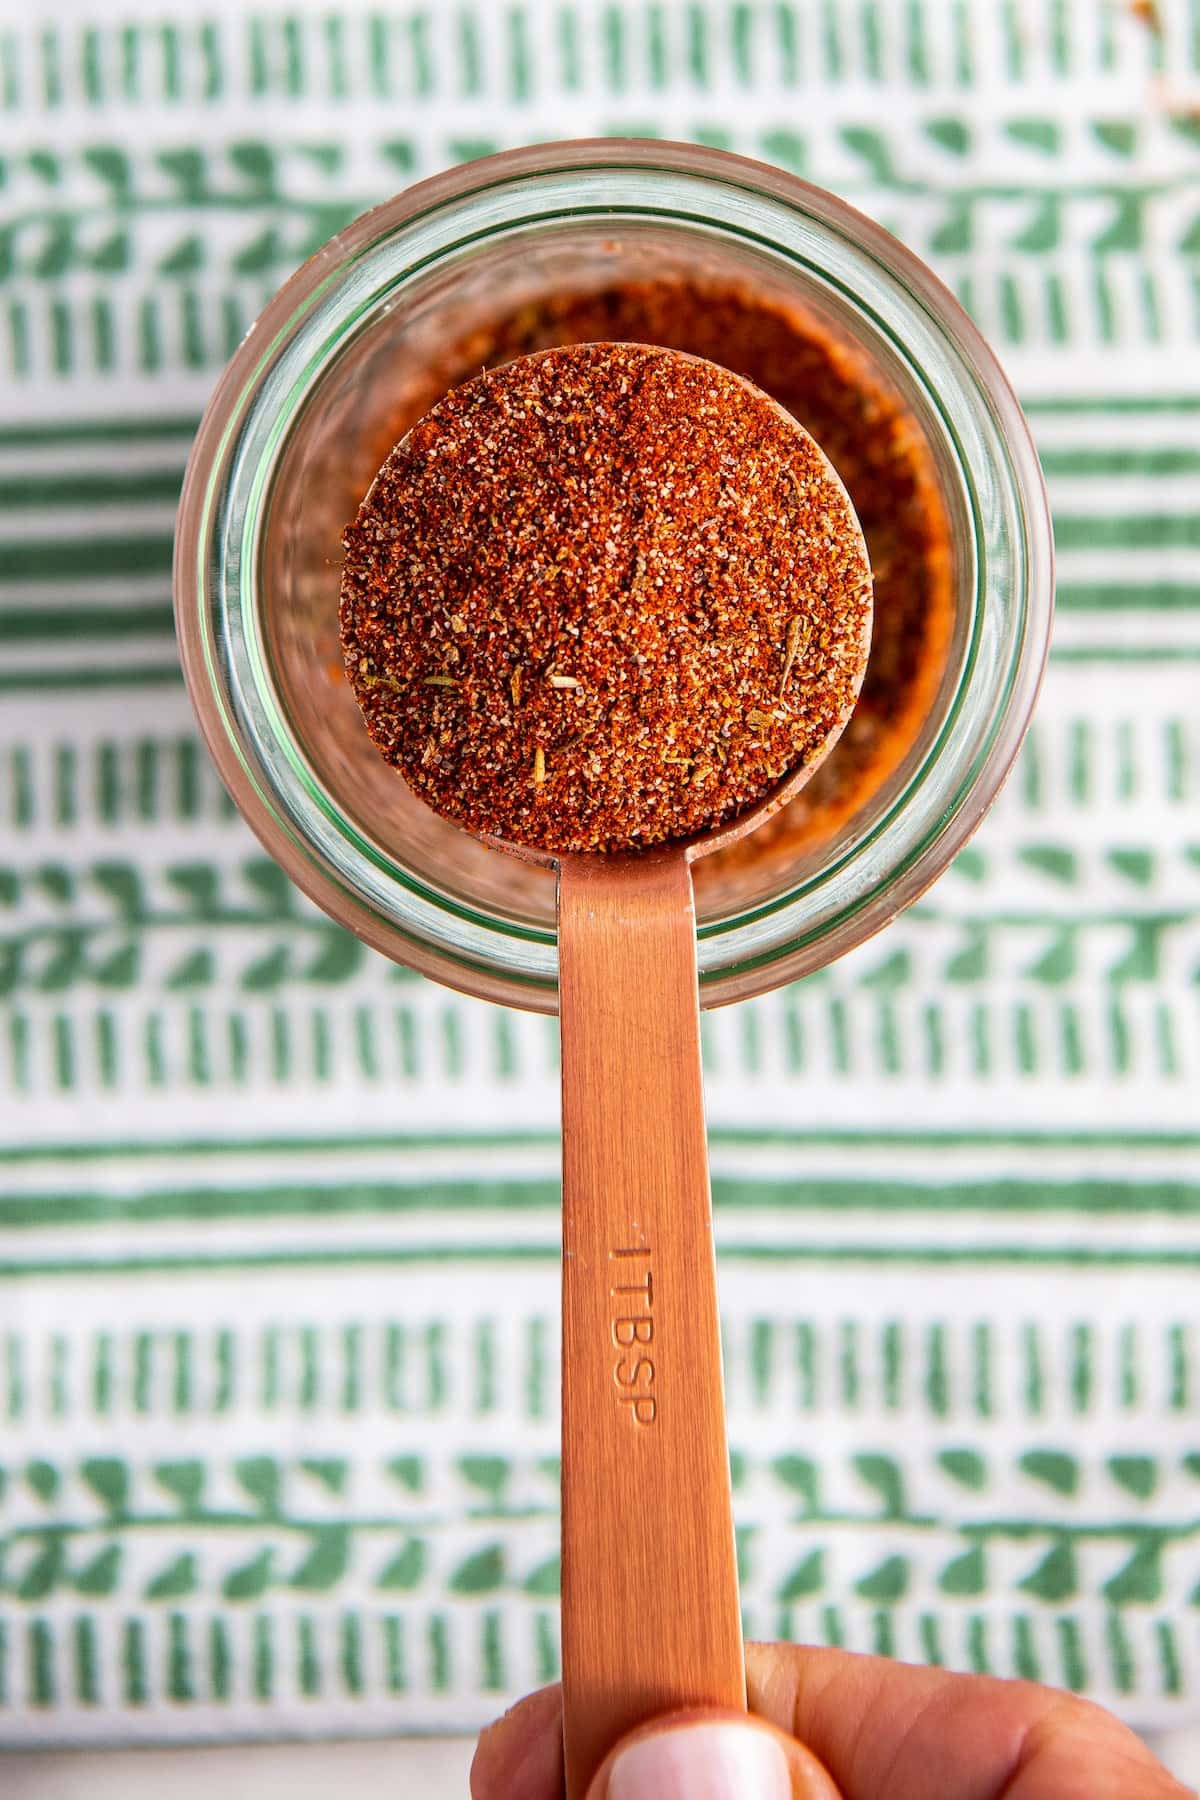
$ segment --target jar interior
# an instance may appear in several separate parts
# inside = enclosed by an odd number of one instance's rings
[[[337,627],[342,534],[392,444],[452,386],[523,351],[594,337],[632,337],[713,357],[757,381],[799,416],[837,465],[864,524],[876,580],[875,637],[862,702],[843,738],[801,796],[750,838],[696,865],[697,910],[702,936],[803,890],[891,812],[932,751],[961,679],[975,591],[974,540],[956,448],[916,372],[863,306],[798,264],[712,229],[608,216],[516,230],[405,277],[376,298],[336,350],[282,439],[274,460],[257,545],[253,626],[296,759],[315,798],[359,839],[378,866],[435,894],[445,906],[477,910],[539,935],[555,928],[555,880],[551,870],[493,851],[429,811],[370,745],[342,666]]]

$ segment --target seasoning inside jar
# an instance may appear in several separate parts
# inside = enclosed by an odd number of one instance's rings
[[[457,388],[417,422],[384,463],[346,536],[340,628],[347,671],[375,746],[433,808],[473,832],[551,852],[602,852],[678,840],[725,824],[765,796],[788,772],[817,760],[849,714],[863,680],[871,610],[871,575],[855,512],[820,448],[776,403],[746,380],[706,360],[636,343],[591,343],[518,358]]]
[[[345,391],[338,430],[328,433],[321,456],[294,470],[295,502],[278,513],[276,555],[303,559],[291,604],[276,622],[271,648],[291,703],[303,710],[314,655],[332,686],[318,750],[351,769],[370,816],[387,841],[385,766],[362,761],[371,748],[356,704],[343,705],[348,684],[338,639],[338,608],[329,604],[330,552],[394,444],[450,390],[516,358],[546,349],[600,341],[634,341],[705,357],[751,380],[799,420],[823,448],[846,487],[866,539],[874,580],[871,658],[855,710],[831,754],[800,792],[753,833],[694,866],[702,917],[763,899],[867,818],[921,743],[944,681],[955,635],[957,580],[946,483],[926,427],[871,348],[776,284],[695,271],[656,273],[595,285],[540,281],[535,268],[520,300],[503,284],[468,307],[450,308],[414,350],[395,353]],[[521,903],[540,904],[529,887]]]

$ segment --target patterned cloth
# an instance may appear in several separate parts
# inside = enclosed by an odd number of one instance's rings
[[[297,262],[360,209],[451,160],[555,136],[608,132],[698,139],[776,161],[849,196],[932,260],[999,348],[1029,409],[1050,478],[1060,553],[1060,623],[1043,705],[1014,778],[972,848],[906,918],[823,976],[705,1020],[736,1497],[748,1628],[1076,1685],[1146,1726],[1194,1718],[1200,1693],[1200,1351],[1193,1272],[1200,1255],[1200,707],[1200,264],[1200,20],[1194,0],[846,0],[354,5],[61,1],[0,16],[0,818],[0,1223],[0,1694],[8,1743],[468,1728],[556,1670],[557,1077],[553,1023],[466,1002],[385,964],[319,917],[256,848],[204,760],[177,671],[168,609],[172,514],[191,432],[217,371],[266,297]]]

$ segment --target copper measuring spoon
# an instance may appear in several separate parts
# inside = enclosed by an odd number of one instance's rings
[[[681,844],[617,857],[564,856],[559,863],[558,915],[562,1085],[562,1675],[568,1800],[581,1800],[600,1762],[620,1737],[651,1716],[701,1706],[745,1709],[746,1693],[725,1417],[700,1046],[693,862],[748,834],[800,790],[822,758],[817,756],[731,825]],[[844,719],[821,751],[832,749]]]
[[[853,553],[862,593],[843,681],[845,704],[810,753],[757,802],[720,827],[642,850],[560,854],[480,833],[490,847],[557,869],[563,1159],[562,1362],[562,1669],[567,1800],[580,1800],[607,1753],[629,1730],[661,1714],[700,1707],[746,1710],[746,1692],[726,1434],[700,1047],[693,862],[752,832],[796,794],[832,749],[853,709],[865,671],[870,634],[869,561],[857,520],[837,474],[797,420],[747,381],[756,403],[770,406],[820,470],[842,546]]]
[[[562,1677],[567,1800],[581,1800],[605,1755],[624,1734],[658,1714],[700,1707],[746,1710],[746,1689],[725,1416],[700,1043],[693,863],[753,832],[798,793],[831,751],[850,717],[866,666],[872,620],[869,604],[863,614],[860,663],[852,697],[815,753],[731,823],[685,840],[629,853],[553,856],[489,837],[495,847],[557,868],[562,1102]],[[840,480],[823,457],[829,480],[844,495]],[[870,564],[858,531],[864,572]]]

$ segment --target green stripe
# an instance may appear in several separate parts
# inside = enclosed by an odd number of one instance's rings
[[[26,641],[109,641],[115,637],[169,637],[174,626],[170,604],[152,604],[124,607],[105,602],[83,609],[17,609],[0,611],[0,642],[19,643]]]
[[[1095,582],[1059,582],[1056,591],[1057,604],[1064,610],[1078,611],[1097,610],[1169,611],[1188,610],[1200,607],[1200,581],[1192,583],[1169,581],[1142,585]]]
[[[122,1196],[68,1192],[0,1198],[0,1225],[11,1227],[64,1226],[87,1222],[341,1216],[347,1214],[389,1214],[452,1208],[471,1211],[532,1211],[557,1209],[561,1192],[557,1181],[461,1181],[426,1179],[417,1184],[350,1182],[231,1188],[187,1187]],[[781,1211],[920,1212],[1074,1213],[1185,1216],[1200,1214],[1200,1183],[1075,1181],[1053,1184],[1009,1180],[952,1183],[819,1180],[735,1180],[715,1178],[712,1198],[719,1209],[739,1210],[769,1207]]]
[[[37,1618],[30,1622],[28,1629],[30,1685],[32,1705],[39,1707],[52,1707],[57,1703],[58,1695],[55,1675],[54,1636],[52,1624],[47,1619]]]
[[[132,503],[162,500],[173,502],[178,500],[183,474],[183,466],[174,465],[124,474],[105,474],[65,470],[49,475],[0,477],[0,507],[24,508],[37,507],[57,509],[66,504],[77,506],[84,504]]]
[[[456,1243],[413,1247],[367,1246],[307,1251],[270,1251],[107,1258],[60,1257],[0,1262],[0,1279],[132,1275],[305,1268],[418,1266],[463,1263],[558,1263],[560,1251],[557,1241],[543,1245],[501,1246]],[[909,1246],[854,1244],[772,1246],[732,1243],[719,1246],[721,1261],[825,1263],[912,1266],[1024,1266],[1108,1268],[1200,1268],[1200,1249],[1125,1247],[1100,1250],[1077,1244],[1054,1246]]]
[[[0,1150],[0,1161],[17,1162],[73,1161],[189,1155],[222,1157],[257,1153],[311,1155],[324,1151],[452,1149],[467,1150],[513,1147],[558,1147],[559,1135],[553,1131],[521,1130],[472,1134],[454,1131],[404,1134],[322,1135],[301,1138],[181,1139],[10,1145]],[[962,1147],[1077,1148],[1160,1150],[1186,1150],[1200,1147],[1200,1132],[987,1131],[974,1132],[798,1130],[716,1127],[709,1132],[710,1143],[748,1147],[809,1146],[937,1149]]]
[[[1152,647],[1110,645],[1086,646],[1051,646],[1051,661],[1066,663],[1103,663],[1107,662],[1153,664],[1200,661],[1200,644]]]
[[[339,1135],[323,1134],[284,1138],[273,1136],[239,1139],[179,1139],[77,1142],[60,1144],[33,1142],[0,1147],[0,1162],[73,1162],[166,1156],[222,1157],[260,1153],[308,1156],[325,1151],[338,1152],[438,1149],[471,1150],[516,1147],[557,1148],[561,1140],[556,1130],[472,1131],[454,1130],[428,1132]],[[870,1147],[930,1149],[976,1148],[1188,1150],[1200,1149],[1200,1131],[923,1131],[712,1127],[708,1133],[710,1145],[762,1147]]]
[[[0,429],[0,446],[35,446],[68,443],[91,443],[130,442],[140,438],[159,442],[169,439],[182,439],[188,447],[200,423],[198,414],[76,420],[8,426]]]
[[[1200,412],[1200,394],[1177,394],[1168,396],[1154,395],[1132,396],[1125,395],[1095,396],[1026,397],[1022,403],[1024,411],[1031,414],[1048,414],[1052,413],[1093,415],[1099,413],[1110,412],[1128,415],[1138,413],[1164,414]]]
[[[115,688],[179,685],[182,681],[182,671],[178,663],[120,668],[82,668],[70,670],[52,670],[0,671],[0,692],[89,690]]]
[[[85,577],[89,578],[170,572],[174,536],[147,536],[33,540],[0,542],[0,579],[7,582]]]
[[[1070,448],[1044,448],[1039,453],[1044,473],[1055,476],[1113,476],[1134,478],[1200,471],[1200,449],[1169,447],[1142,449],[1120,447],[1099,449],[1091,447]]]
[[[1079,549],[1152,549],[1200,546],[1200,511],[1193,513],[1156,512],[1092,514],[1056,514],[1054,524],[1055,541],[1059,550]]]

